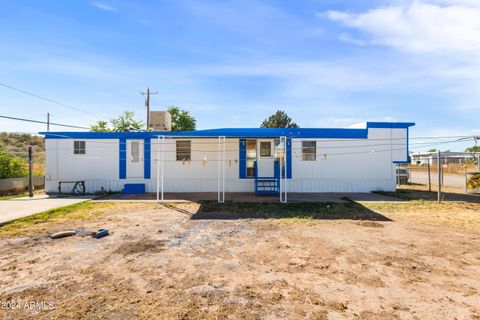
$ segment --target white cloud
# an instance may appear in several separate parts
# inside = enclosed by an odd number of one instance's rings
[[[117,10],[118,9],[110,5],[100,2],[90,2],[90,6],[91,5],[99,9],[112,12]]]
[[[368,34],[371,38],[369,43],[385,45],[413,52],[434,53],[459,53],[477,55],[480,51],[480,0],[441,0],[425,1],[415,0],[396,2],[384,7],[375,8],[363,13],[351,13],[336,11],[329,11],[322,15]]]

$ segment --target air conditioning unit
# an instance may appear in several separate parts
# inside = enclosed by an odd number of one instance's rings
[[[150,111],[149,118],[149,122],[148,127],[154,131],[171,131],[172,122],[170,113],[166,111]]]

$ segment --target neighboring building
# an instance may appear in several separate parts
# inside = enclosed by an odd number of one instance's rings
[[[146,192],[156,192],[158,183],[162,183],[164,192],[250,192],[276,194],[280,192],[308,193],[321,192],[367,192],[379,190],[394,191],[396,183],[395,163],[408,163],[408,129],[415,123],[396,123],[369,122],[347,128],[285,128],[242,128],[203,130],[187,132],[42,132],[46,139],[46,192],[57,192],[60,181],[85,181],[86,192],[93,193],[101,190],[114,191],[129,190],[131,185],[144,186]],[[159,178],[164,171],[163,179]],[[159,172],[157,181],[157,167]]]
[[[441,164],[463,164],[466,162],[471,161],[480,156],[480,153],[460,152],[452,152],[449,151],[445,152],[441,152]],[[438,156],[437,152],[421,152],[415,153],[410,155],[412,164],[425,165],[429,163],[433,165],[437,165],[438,159],[437,161]]]

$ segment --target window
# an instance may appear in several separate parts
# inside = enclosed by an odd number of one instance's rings
[[[271,142],[260,142],[260,156],[263,157],[271,157],[272,150],[271,149]]]
[[[247,157],[246,162],[246,176],[249,177],[255,177],[254,164],[255,163],[257,154],[256,145],[256,140],[247,140],[246,145],[246,153]]]
[[[86,145],[85,141],[74,141],[74,154],[86,154]]]
[[[276,139],[274,140],[274,144],[275,148],[274,153],[276,159],[280,159],[284,157],[284,145],[283,140],[281,143],[280,139]]]
[[[176,160],[179,161],[190,161],[191,159],[191,141],[187,140],[188,141],[176,141]]]
[[[136,163],[138,163],[140,159],[139,145],[139,141],[131,141],[131,162]]]
[[[302,160],[305,161],[316,161],[316,141],[302,141]]]
[[[280,139],[276,139],[274,141],[275,150],[274,152],[275,158],[281,165],[280,172],[282,179],[285,175],[285,161],[284,157],[285,147],[284,143]]]

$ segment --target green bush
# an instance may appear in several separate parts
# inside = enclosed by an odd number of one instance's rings
[[[25,167],[25,162],[21,158],[10,155],[5,151],[7,150],[0,149],[0,179],[12,178],[23,177],[29,175]]]

